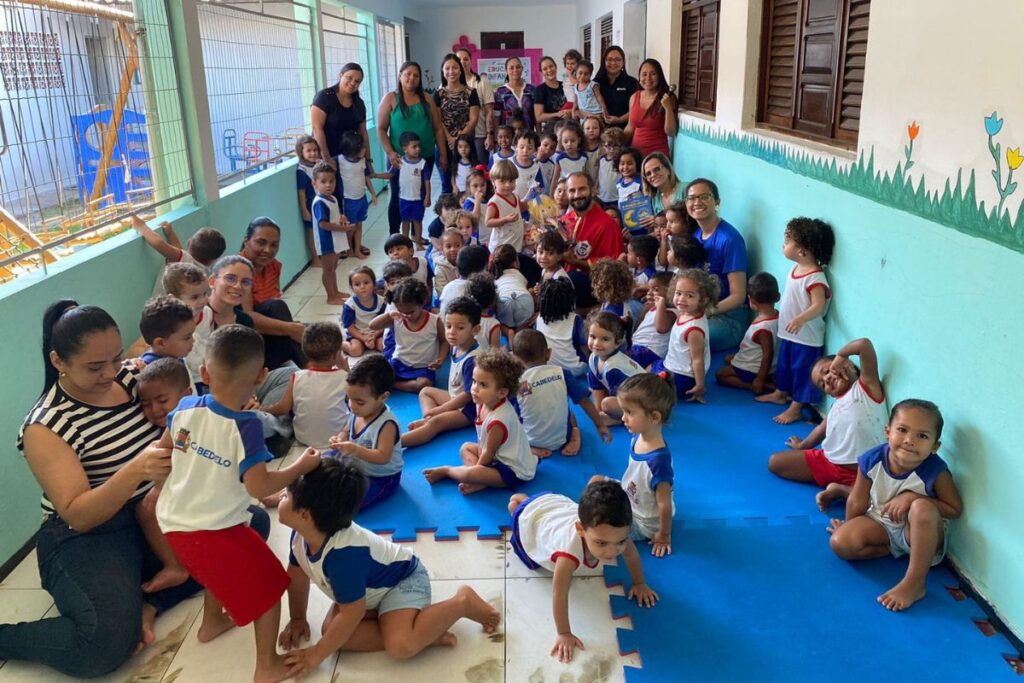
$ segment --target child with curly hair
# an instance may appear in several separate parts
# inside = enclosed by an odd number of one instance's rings
[[[717,277],[699,269],[689,269],[681,272],[674,279],[670,288],[674,310],[669,308],[665,297],[656,297],[656,328],[659,333],[670,332],[669,346],[665,358],[654,362],[650,370],[656,374],[666,373],[666,378],[672,382],[679,400],[704,402],[705,376],[711,360],[710,346],[708,342],[708,316],[718,299],[719,285]]]

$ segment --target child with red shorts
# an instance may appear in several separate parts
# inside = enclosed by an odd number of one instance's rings
[[[280,562],[259,535],[247,525],[250,497],[261,498],[275,493],[320,464],[317,450],[309,448],[295,464],[270,473],[265,464],[273,458],[263,443],[261,423],[252,412],[242,410],[268,372],[263,366],[264,344],[258,332],[240,325],[229,325],[216,330],[209,340],[200,374],[210,393],[201,397],[186,396],[169,415],[160,447],[172,448],[171,471],[160,492],[156,508],[158,523],[182,565],[206,590],[202,623],[198,635],[200,642],[207,642],[234,626],[255,622],[257,661],[254,676],[256,683],[271,683],[288,678],[290,672],[275,646],[280,617],[280,599],[290,581]]]

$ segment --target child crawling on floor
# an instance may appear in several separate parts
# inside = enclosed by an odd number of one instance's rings
[[[835,499],[847,497],[845,520],[832,519],[828,530],[831,535],[830,546],[837,555],[848,560],[876,559],[890,554],[896,558],[909,553],[910,559],[906,573],[900,582],[878,597],[877,601],[889,610],[902,611],[926,595],[926,578],[929,568],[941,562],[946,552],[948,519],[957,519],[962,513],[962,502],[957,488],[945,463],[937,453],[944,419],[935,403],[917,399],[907,399],[894,406],[885,430],[886,442],[860,455],[856,480],[852,487],[832,483],[818,498],[823,510]]]

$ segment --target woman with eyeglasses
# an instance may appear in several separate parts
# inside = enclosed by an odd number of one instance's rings
[[[661,64],[655,59],[647,59],[640,65],[639,76],[640,90],[630,98],[628,123],[625,129],[627,141],[645,155],[658,151],[667,156],[671,154],[668,140],[675,136],[678,129],[677,110],[677,101],[672,89],[667,82]]]
[[[625,54],[621,47],[612,45],[605,50],[601,63],[601,67],[593,79],[600,89],[608,111],[603,120],[609,126],[623,127],[628,123],[631,97],[639,90],[639,81],[625,72]]]
[[[654,214],[658,214],[671,206],[682,202],[685,186],[676,175],[668,156],[661,152],[653,152],[645,157],[641,167],[644,191],[651,199]],[[652,217],[641,222],[642,226],[650,230],[653,225],[654,219]]]
[[[709,342],[712,352],[736,347],[742,339],[750,320],[749,309],[747,305],[747,252],[744,238],[736,228],[719,216],[720,197],[718,187],[713,181],[699,177],[687,184],[683,194],[683,200],[688,216],[695,225],[693,236],[701,242],[707,255],[709,272],[718,277],[720,286],[719,300],[709,323]]]
[[[305,325],[294,321],[287,303],[283,301],[280,280],[282,265],[276,258],[280,245],[280,227],[270,218],[262,216],[254,219],[247,227],[240,252],[251,264],[253,271],[248,283],[240,280],[241,305],[244,313],[252,318],[255,329],[264,336],[266,347],[266,365],[270,371],[283,366],[290,361],[300,368],[304,366],[306,360],[301,350],[301,341]]]

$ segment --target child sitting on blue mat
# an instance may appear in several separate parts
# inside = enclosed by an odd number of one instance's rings
[[[525,366],[521,379],[517,397],[521,419],[532,452],[539,458],[549,457],[553,451],[558,450],[565,456],[575,456],[580,450],[581,434],[569,405],[570,399],[581,407],[594,424],[604,444],[611,443],[611,434],[591,399],[587,383],[564,369],[549,362],[551,354],[545,336],[536,330],[528,329],[517,333],[511,346],[513,353]]]
[[[350,417],[338,435],[330,439],[330,446],[338,452],[359,460],[368,479],[368,485],[359,509],[364,509],[391,496],[398,490],[403,466],[403,447],[400,439],[398,421],[386,403],[395,378],[392,368],[383,355],[372,353],[365,356],[349,373],[346,380]]]
[[[660,598],[646,583],[639,555],[630,537],[632,516],[629,498],[618,483],[609,481],[591,482],[583,492],[579,504],[564,496],[551,493],[542,493],[529,497],[525,494],[515,494],[509,499],[508,510],[512,517],[512,534],[510,543],[516,555],[530,569],[553,573],[552,592],[553,619],[558,636],[550,653],[562,662],[571,662],[576,648],[584,649],[582,641],[572,633],[569,617],[568,597],[573,575],[599,576],[602,572],[601,564],[613,562],[621,555],[630,573],[632,583],[627,599],[636,599],[639,606],[652,607]]]
[[[443,317],[446,339],[451,347],[450,366],[447,388],[425,387],[420,391],[419,401],[423,417],[410,423],[407,431],[402,437],[402,443],[406,448],[426,444],[441,433],[472,426],[477,418],[476,407],[472,400],[471,389],[476,358],[482,351],[476,337],[480,328],[480,305],[469,296],[460,296],[449,304]]]
[[[481,624],[485,633],[493,633],[500,621],[500,613],[469,586],[461,586],[452,598],[432,605],[430,579],[426,569],[408,546],[396,544],[353,523],[359,501],[366,490],[366,481],[359,467],[350,458],[324,458],[318,468],[291,483],[279,507],[280,522],[292,529],[288,567],[290,619],[278,638],[281,647],[290,651],[285,657],[290,675],[298,679],[308,675],[336,651],[384,651],[395,659],[409,659],[430,646],[455,646],[458,639],[448,628],[464,617]],[[308,648],[294,649],[311,636],[306,610],[312,581],[334,602],[322,625],[320,639]]]
[[[466,496],[488,487],[503,487],[516,488],[535,477],[538,459],[531,451],[519,417],[509,401],[518,388],[523,366],[515,357],[500,349],[490,349],[478,355],[472,377],[471,395],[476,406],[477,443],[464,443],[460,450],[462,466],[442,466],[425,469],[423,473],[430,485],[449,477],[459,483],[459,491]]]
[[[671,553],[671,536],[672,520],[675,510],[673,498],[674,474],[671,455],[663,435],[663,429],[676,403],[676,397],[671,387],[658,376],[648,373],[631,376],[621,384],[618,393],[624,427],[633,435],[627,468],[621,479],[621,486],[629,497],[633,516],[629,537],[634,541],[650,540],[652,545],[651,554],[659,558]],[[600,475],[596,475],[591,482],[607,480]]]
[[[371,330],[385,330],[390,329],[395,348],[389,360],[394,371],[395,380],[394,389],[417,394],[423,388],[434,384],[436,371],[443,363],[449,351],[449,346],[439,317],[424,308],[431,301],[427,285],[414,277],[407,277],[398,282],[391,290],[390,306],[370,323]]]
[[[777,345],[779,313],[775,307],[780,298],[778,283],[770,273],[762,272],[751,277],[748,283],[748,302],[755,315],[740,343],[737,353],[725,356],[725,365],[716,372],[716,381],[725,386],[752,391],[756,395],[763,394],[773,386],[773,377],[777,356],[775,350]]]
[[[947,538],[947,520],[959,518],[962,513],[962,500],[945,462],[937,455],[944,419],[935,403],[918,399],[907,399],[894,406],[885,430],[886,442],[859,456],[857,478],[852,488],[832,484],[828,493],[830,498],[847,497],[845,520],[832,519],[828,530],[831,535],[830,546],[837,555],[848,560],[874,559],[891,554],[895,557],[910,554],[909,566],[902,580],[876,599],[880,604],[892,611],[903,611],[925,596],[927,571],[945,558]]]
[[[593,401],[607,417],[617,423],[622,414],[617,395],[620,385],[628,378],[646,371],[621,349],[626,336],[626,331],[621,318],[613,313],[596,311],[589,315],[586,322],[588,341],[591,354],[588,360],[588,381]]]

